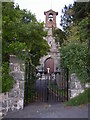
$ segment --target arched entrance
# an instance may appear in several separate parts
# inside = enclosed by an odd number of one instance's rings
[[[51,73],[54,73],[54,60],[50,57],[51,58],[47,58],[44,63],[44,69],[47,73],[49,69],[50,74]]]

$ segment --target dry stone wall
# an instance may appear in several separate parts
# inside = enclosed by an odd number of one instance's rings
[[[10,55],[10,68],[11,70],[10,75],[14,77],[15,81],[16,81],[13,87],[13,89],[9,90],[11,91],[6,93],[0,94],[0,96],[2,99],[2,113],[5,115],[7,112],[8,111],[12,110],[10,111],[16,110],[23,109],[24,101],[24,71],[25,67],[24,62],[20,60],[14,55]]]

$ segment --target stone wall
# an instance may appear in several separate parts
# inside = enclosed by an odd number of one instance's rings
[[[0,97],[2,97],[2,112],[4,115],[8,112],[7,111],[13,110],[11,111],[16,110],[23,109],[24,101],[24,71],[25,67],[24,62],[20,60],[14,55],[10,55],[10,68],[11,70],[10,75],[13,76],[16,82],[13,87],[13,89],[9,90],[11,91],[6,93],[0,94]]]
[[[85,85],[80,83],[80,82],[77,77],[75,73],[71,74],[69,81],[69,97],[70,99],[75,97],[79,95],[79,94],[84,92]]]

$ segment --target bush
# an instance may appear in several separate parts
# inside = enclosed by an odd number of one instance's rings
[[[87,60],[88,51],[88,47],[87,43],[83,42],[84,43],[80,43],[80,41],[78,41],[74,40],[66,44],[66,46],[62,46],[61,49],[61,57],[62,65],[63,63],[64,67],[68,67],[71,74],[72,73],[76,73],[77,76],[81,82],[85,82],[89,81],[89,79],[87,71],[87,62],[88,58]]]

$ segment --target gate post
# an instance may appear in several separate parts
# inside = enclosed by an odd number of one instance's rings
[[[27,59],[26,61],[26,65],[25,68],[26,66],[25,73],[25,97],[27,97],[23,99],[25,99],[25,102],[24,107],[26,103],[27,105],[28,103],[28,78],[29,68],[29,64]]]
[[[69,69],[67,67],[67,102],[68,100],[68,86],[69,74]]]

